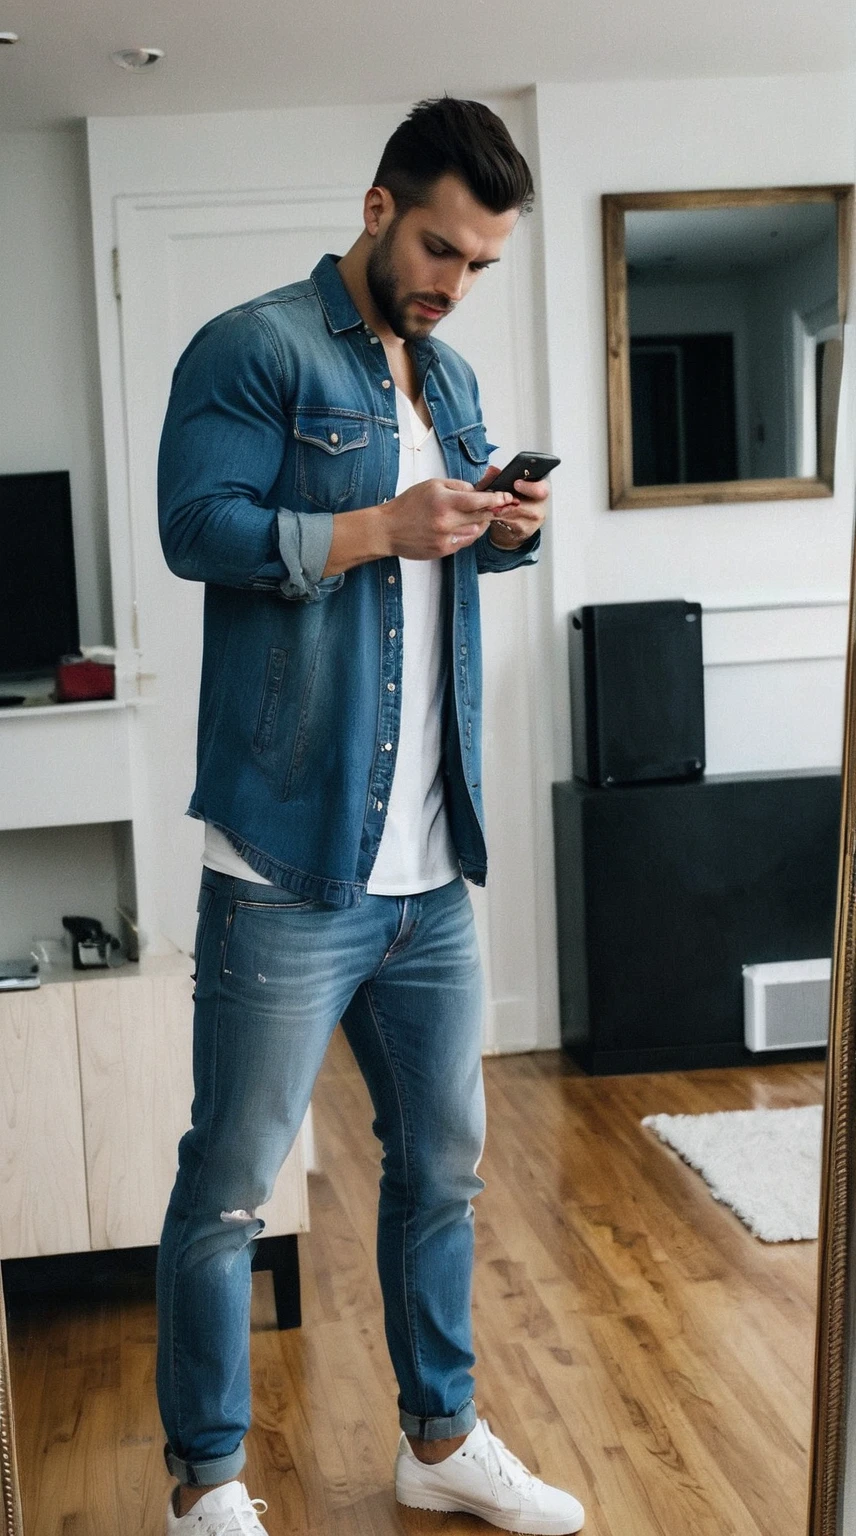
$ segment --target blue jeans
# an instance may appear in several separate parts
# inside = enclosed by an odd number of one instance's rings
[[[373,1100],[375,1133],[383,1144],[377,1250],[388,1346],[399,1386],[400,1423],[408,1435],[435,1440],[469,1432],[474,1424],[470,1300],[473,1247],[472,1199],[484,1185],[476,1173],[484,1139],[484,1102],[481,1069],[481,972],[469,897],[463,880],[411,897],[366,896],[357,908],[335,909],[284,891],[204,870],[199,906],[192,1127],[180,1141],[178,1173],[165,1219],[158,1264],[158,1393],[169,1469],[181,1482],[197,1486],[232,1480],[244,1463],[243,1437],[250,1423],[249,1321],[252,1253],[265,1224],[254,1212],[271,1197],[276,1176],[300,1128],[332,1032],[340,1019]]]

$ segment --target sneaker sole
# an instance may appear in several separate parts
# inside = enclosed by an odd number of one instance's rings
[[[502,1516],[486,1512],[484,1507],[459,1500],[455,1501],[425,1492],[404,1494],[396,1489],[396,1501],[406,1507],[444,1513],[469,1513],[497,1527],[526,1536],[572,1536],[583,1528],[584,1514],[575,1525],[562,1521],[550,1521],[521,1518],[515,1521],[513,1516]]]

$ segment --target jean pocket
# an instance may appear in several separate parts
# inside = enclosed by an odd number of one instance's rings
[[[284,924],[289,918],[323,910],[323,904],[312,898],[305,898],[282,891],[273,900],[238,898],[233,901],[228,917],[222,955],[223,975],[236,975],[252,979],[259,978],[275,966],[281,966],[287,954],[287,943],[283,943]]]

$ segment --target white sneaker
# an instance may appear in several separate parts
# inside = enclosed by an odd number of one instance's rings
[[[408,1507],[445,1512],[467,1512],[505,1530],[536,1536],[562,1536],[579,1531],[584,1523],[584,1508],[572,1495],[546,1484],[529,1472],[490,1430],[486,1420],[480,1420],[457,1451],[438,1464],[431,1465],[420,1462],[402,1433],[395,1465],[395,1488],[397,1501]]]
[[[257,1511],[263,1513],[268,1509],[264,1500],[250,1500],[243,1482],[233,1481],[211,1489],[197,1502],[188,1514],[181,1517],[176,1515],[171,1497],[168,1505],[166,1521],[166,1536],[265,1536],[264,1530],[257,1517]]]

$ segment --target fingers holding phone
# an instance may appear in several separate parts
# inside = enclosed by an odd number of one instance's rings
[[[530,451],[518,453],[502,470],[491,466],[479,484],[478,489],[504,490],[512,493],[516,501],[507,509],[502,509],[494,514],[490,529],[491,540],[500,548],[514,549],[532,537],[545,520],[549,488],[546,482],[547,476],[561,461],[555,456]]]

